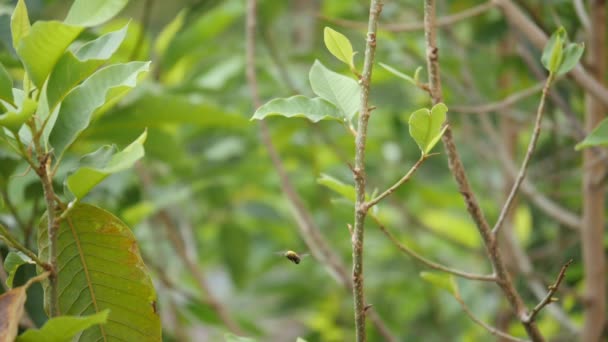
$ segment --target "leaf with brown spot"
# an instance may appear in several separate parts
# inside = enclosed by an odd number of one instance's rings
[[[22,286],[10,290],[0,296],[0,342],[13,342],[18,332],[18,325],[24,311],[24,304],[26,300],[26,286]]]

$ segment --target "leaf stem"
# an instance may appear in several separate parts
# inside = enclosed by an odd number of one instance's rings
[[[385,191],[365,204],[366,208],[369,209],[378,203],[383,199],[391,194],[395,191],[401,186],[405,183],[410,180],[413,175],[418,169],[425,160],[431,155],[427,154],[423,154],[419,159],[402,178],[389,188]]]
[[[9,247],[13,248],[25,254],[37,264],[41,267],[46,270],[50,270],[51,268],[49,264],[44,262],[33,252],[20,243],[8,230],[8,229],[0,223],[0,238],[5,240]]]

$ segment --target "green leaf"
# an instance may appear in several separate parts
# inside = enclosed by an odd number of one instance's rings
[[[563,27],[559,27],[551,36],[546,44],[541,57],[541,61],[544,67],[549,71],[553,73],[557,72],[562,62],[563,54],[563,47],[567,39],[567,33]]]
[[[87,27],[95,26],[103,23],[109,20],[118,14],[125,6],[128,2],[128,0],[75,0],[69,11],[67,16],[64,22],[71,25],[75,25]]]
[[[133,166],[135,162],[144,156],[144,149],[143,145],[146,139],[147,133],[144,132],[132,143],[120,152],[116,152],[116,146],[106,146],[82,158],[78,169],[66,179],[66,185],[69,190],[77,199],[81,199],[98,184],[110,175],[127,169]]]
[[[155,42],[154,47],[154,52],[159,56],[163,56],[167,48],[177,33],[183,26],[187,11],[186,9],[182,9],[174,19],[166,26],[163,29],[159,34]]]
[[[80,336],[80,341],[96,341],[112,335],[113,339],[127,341],[161,341],[161,329],[159,317],[156,311],[156,295],[148,272],[140,255],[136,240],[129,228],[117,218],[107,211],[88,204],[75,204],[59,226],[57,243],[58,286],[58,309],[61,315],[88,315],[111,309],[106,325],[89,328]],[[49,249],[46,219],[43,219],[39,228],[38,243],[41,260],[49,260]],[[50,290],[48,282],[43,282],[46,299]]]
[[[563,54],[563,60],[556,73],[558,76],[568,72],[574,68],[579,61],[582,56],[584,52],[584,47],[585,49],[584,43],[570,43],[565,47]]]
[[[256,340],[252,338],[238,336],[234,334],[230,333],[226,333],[224,336],[225,342],[256,342]]]
[[[49,107],[52,109],[66,96],[68,92],[88,77],[99,67],[116,52],[127,34],[128,24],[121,29],[108,33],[96,39],[82,45],[76,52],[66,51],[59,61],[49,77],[47,88],[47,95]]]
[[[8,276],[6,280],[6,284],[11,288],[13,287],[13,281],[16,273],[18,269],[21,265],[29,263],[30,264],[36,264],[33,260],[26,255],[21,252],[17,251],[10,251],[4,261],[4,268],[7,272]]]
[[[352,45],[348,38],[342,34],[336,31],[329,27],[325,27],[324,32],[324,42],[328,50],[337,58],[349,66],[351,70],[354,70],[353,55],[353,50]]]
[[[73,316],[60,316],[49,319],[40,329],[29,329],[21,335],[17,337],[16,342],[36,342],[40,341],[51,342],[60,342],[69,341],[78,333],[95,325],[104,324],[107,322],[110,310],[107,309],[95,314],[81,317]]]
[[[14,94],[17,102],[19,106],[16,110],[10,110],[2,115],[0,115],[0,126],[4,126],[11,131],[16,134],[24,123],[35,113],[37,108],[38,104],[37,102],[27,97],[22,91],[18,89],[14,89]]]
[[[13,43],[13,47],[14,47],[16,51],[21,39],[29,34],[31,26],[29,20],[27,8],[24,0],[19,0],[11,17],[11,31]]]
[[[59,59],[67,48],[80,33],[83,28],[66,24],[56,21],[38,21],[32,26],[29,34],[21,39],[21,41],[17,49],[17,53],[21,59],[30,78],[38,88],[42,88],[43,84]]]
[[[439,288],[448,292],[456,297],[459,293],[457,284],[453,276],[450,274],[435,272],[420,272],[420,277],[426,281]]]
[[[416,86],[417,86],[417,84],[416,80],[408,75],[407,75],[388,65],[383,63],[379,63],[380,66],[389,72],[398,77]],[[419,67],[416,71],[418,73],[420,69]]]
[[[12,80],[10,76],[2,64],[0,62],[0,100],[6,101],[13,106],[15,106],[12,88],[13,84]]]
[[[65,98],[62,104],[52,131],[49,138],[51,145],[54,149],[57,156],[61,156],[65,150],[78,136],[88,125],[93,111],[103,105],[110,90],[115,87],[124,86],[134,87],[139,74],[149,69],[149,62],[130,62],[130,63],[110,65],[99,70],[81,84],[73,89]]]
[[[301,95],[298,95],[287,98],[279,98],[271,100],[257,109],[252,118],[252,119],[262,120],[269,116],[282,116],[290,118],[295,117],[307,118],[309,120],[316,123],[322,120],[333,120],[344,121],[340,109],[330,102],[321,98],[310,98]]]
[[[575,146],[575,150],[579,151],[579,150],[595,146],[608,146],[608,119],[605,119],[600,122],[586,138]]]
[[[409,133],[416,142],[424,155],[428,154],[440,139],[446,129],[441,127],[446,118],[446,113],[448,109],[446,105],[442,103],[438,103],[430,110],[423,108],[412,113],[409,119]]]
[[[333,191],[339,194],[353,203],[355,202],[356,198],[356,194],[354,186],[349,184],[346,184],[335,178],[329,175],[325,174],[321,174],[321,177],[317,178],[317,183],[323,185]]]
[[[358,84],[355,80],[332,71],[327,68],[316,59],[310,70],[309,77],[310,82],[313,92],[320,97],[334,104],[344,113],[341,115],[351,121],[359,109],[359,99],[361,90]]]

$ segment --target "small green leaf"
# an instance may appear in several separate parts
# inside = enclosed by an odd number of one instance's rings
[[[297,95],[287,98],[279,98],[271,100],[257,109],[252,118],[252,119],[262,120],[269,116],[282,116],[290,118],[294,117],[305,118],[315,123],[324,120],[333,120],[344,121],[340,109],[330,102],[321,98],[310,98],[301,95]]]
[[[563,27],[559,27],[551,36],[546,44],[541,57],[541,61],[543,65],[546,69],[552,73],[556,73],[559,68],[563,58],[563,47],[567,40],[567,33]]]
[[[24,65],[30,78],[38,88],[42,88],[43,84],[59,59],[67,48],[80,33],[83,28],[66,24],[56,21],[37,21],[31,28],[30,33],[22,38],[19,45],[16,50]]]
[[[182,27],[187,13],[187,9],[182,9],[174,19],[166,26],[163,29],[159,34],[154,45],[154,52],[159,56],[163,56],[170,43],[173,39],[176,34]]]
[[[353,55],[353,50],[352,45],[348,38],[342,34],[336,31],[329,27],[325,27],[324,32],[324,42],[328,50],[337,58],[349,66],[351,70],[354,70]]]
[[[435,272],[420,272],[420,277],[426,281],[439,288],[446,291],[454,296],[458,296],[459,290],[456,282],[453,276],[450,274]]]
[[[605,119],[600,122],[586,138],[575,146],[575,150],[579,151],[579,150],[595,146],[608,146],[608,119]]]
[[[22,91],[18,89],[14,89],[14,94],[17,102],[20,106],[15,110],[10,110],[2,115],[0,115],[0,126],[4,126],[11,131],[16,134],[24,123],[35,113],[37,108],[38,104],[37,102],[27,97]]]
[[[64,99],[51,133],[49,139],[51,145],[54,149],[57,156],[61,157],[66,148],[73,143],[78,136],[89,124],[93,111],[103,105],[106,100],[106,96],[111,89],[122,86],[134,87],[140,73],[148,71],[149,67],[149,62],[131,62],[123,64],[116,64],[105,67],[99,70],[81,84],[73,89]]]
[[[13,47],[14,47],[16,51],[22,38],[28,35],[31,27],[29,19],[28,14],[27,8],[24,0],[19,0],[11,17],[11,31],[13,43]]]
[[[332,71],[324,66],[320,61],[316,60],[310,70],[309,77],[310,82],[313,92],[317,95],[334,104],[341,109],[345,118],[351,120],[357,112],[359,108],[360,87],[355,80]]]
[[[76,199],[81,199],[88,193],[98,184],[110,175],[127,169],[133,166],[133,164],[144,156],[144,149],[143,145],[146,139],[147,132],[144,132],[132,143],[120,152],[116,152],[116,147],[105,146],[95,152],[83,157],[78,169],[66,179],[66,186]]]
[[[409,119],[409,131],[411,136],[418,145],[424,155],[429,153],[439,140],[445,131],[445,128],[442,129],[442,125],[446,118],[446,114],[448,109],[446,105],[442,103],[438,103],[430,110],[423,108],[412,113]]]
[[[563,60],[557,71],[556,75],[558,76],[568,72],[574,68],[579,61],[582,56],[584,52],[584,43],[570,43],[565,47],[563,54]]]
[[[78,333],[95,325],[102,324],[106,324],[110,310],[107,309],[95,314],[81,317],[75,316],[60,316],[49,319],[40,329],[29,329],[21,335],[17,337],[16,342],[36,342],[40,341],[51,342],[57,342],[70,341]]]
[[[392,74],[416,86],[417,84],[416,80],[408,75],[407,75],[388,65],[383,63],[379,63],[380,66]],[[415,71],[418,72],[419,68]]]
[[[71,25],[75,25],[87,27],[95,26],[103,23],[109,20],[118,14],[125,6],[128,2],[128,0],[75,0],[69,11],[67,16],[64,22]]]
[[[346,184],[339,180],[329,175],[325,174],[321,174],[321,177],[317,178],[317,183],[323,185],[333,191],[339,194],[353,203],[355,202],[356,198],[356,194],[354,186],[349,184]]]
[[[26,255],[21,252],[17,251],[10,251],[4,261],[4,268],[7,272],[8,276],[6,280],[6,284],[11,288],[13,287],[13,281],[16,273],[19,267],[24,264],[36,264],[33,260]]]
[[[0,100],[6,101],[13,106],[15,106],[12,88],[13,84],[12,80],[10,76],[2,64],[0,62]]]

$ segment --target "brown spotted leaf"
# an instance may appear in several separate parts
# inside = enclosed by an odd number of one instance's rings
[[[26,300],[26,286],[21,286],[8,291],[0,296],[0,342],[13,342],[18,332],[18,324],[24,312],[24,304]]]

